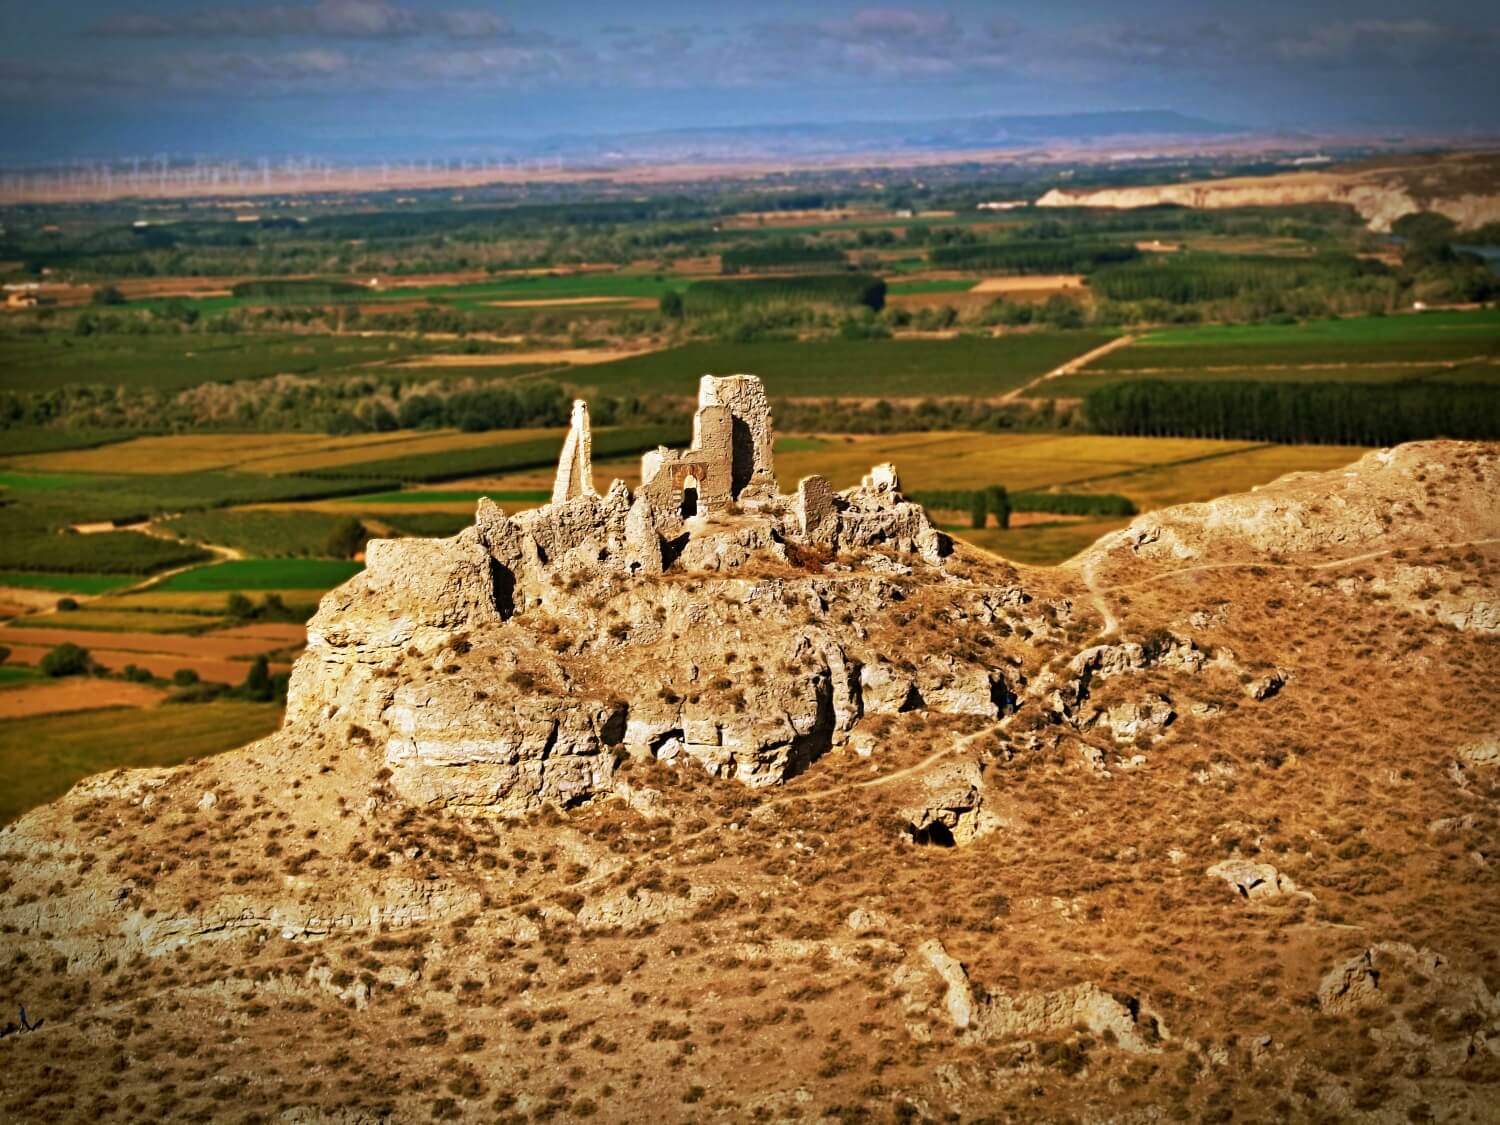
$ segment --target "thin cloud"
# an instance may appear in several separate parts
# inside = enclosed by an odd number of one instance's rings
[[[267,39],[299,37],[315,37],[338,40],[398,40],[438,34],[465,39],[505,37],[513,32],[509,21],[495,11],[481,8],[439,9],[401,5],[383,0],[318,0],[313,4],[250,6],[213,8],[171,16],[129,12],[112,15],[89,28],[90,35],[112,38],[164,38],[201,39],[224,38]]]

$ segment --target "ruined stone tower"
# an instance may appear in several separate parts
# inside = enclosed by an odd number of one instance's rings
[[[592,477],[591,454],[591,435],[587,403],[582,400],[574,400],[570,426],[560,457],[551,502],[558,503],[583,495],[596,495]]]
[[[769,404],[759,377],[752,375],[716,376],[706,375],[701,378],[691,449],[677,451],[661,447],[644,455],[642,462],[642,490],[662,519],[692,518],[718,511],[733,502],[752,502],[772,499],[777,491],[772,459],[773,436]]]

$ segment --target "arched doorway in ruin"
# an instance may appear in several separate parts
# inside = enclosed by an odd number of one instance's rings
[[[681,515],[684,519],[694,518],[698,513],[699,497],[699,480],[690,473],[684,477],[682,488]]]

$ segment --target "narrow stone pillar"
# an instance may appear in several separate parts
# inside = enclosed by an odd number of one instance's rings
[[[559,503],[579,496],[596,495],[592,477],[591,456],[591,435],[587,403],[582,400],[574,400],[570,426],[559,460],[552,496],[552,503]]]

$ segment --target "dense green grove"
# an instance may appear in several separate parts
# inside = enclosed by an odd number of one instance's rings
[[[1318,444],[1385,445],[1433,437],[1486,440],[1500,439],[1500,394],[1483,387],[1419,384],[1265,383],[1238,381],[1174,382],[1143,380],[1105,386],[1087,395],[1085,408],[1090,429],[1098,433],[1149,436],[1176,436]]]
[[[737,273],[743,271],[789,270],[826,270],[844,265],[847,260],[844,251],[837,246],[827,243],[816,243],[798,239],[777,239],[761,243],[749,243],[730,246],[721,253],[721,268],[724,273]]]
[[[1141,256],[1136,247],[1126,244],[1062,238],[1058,239],[1023,240],[935,247],[927,253],[933,265],[949,269],[974,269],[1003,274],[1056,274],[1089,273],[1105,265],[1131,261]]]

